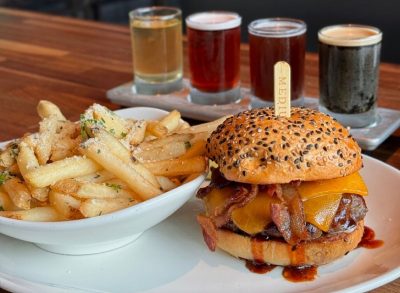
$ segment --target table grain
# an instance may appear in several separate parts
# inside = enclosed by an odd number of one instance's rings
[[[44,99],[52,101],[58,105],[69,119],[77,120],[80,113],[94,102],[102,104],[112,109],[121,108],[106,99],[106,91],[132,79],[132,60],[130,46],[129,28],[127,27],[10,9],[0,8],[0,141],[8,140],[22,135],[28,131],[35,132],[39,121],[35,108],[39,100]],[[380,65],[379,106],[400,110],[400,65],[384,63]],[[400,169],[400,131],[398,128],[377,150],[366,153],[395,167]],[[307,53],[306,60],[305,96],[318,97],[318,56],[314,53]],[[249,86],[249,73],[248,44],[241,44],[241,79],[244,86]],[[372,291],[374,292],[400,292],[400,278],[388,284]],[[185,58],[184,70],[187,77],[187,59]]]

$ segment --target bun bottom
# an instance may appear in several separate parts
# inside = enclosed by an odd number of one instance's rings
[[[285,242],[272,240],[263,240],[253,239],[247,236],[237,234],[228,230],[217,229],[213,231],[216,238],[216,246],[221,249],[238,258],[261,261],[271,264],[283,266],[292,266],[313,265],[317,266],[329,263],[343,256],[357,247],[362,238],[364,230],[364,221],[359,221],[354,231],[348,232],[344,232],[329,236],[322,237],[314,240],[302,242],[293,247]]]

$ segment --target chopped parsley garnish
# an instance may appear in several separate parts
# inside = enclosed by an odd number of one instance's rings
[[[80,124],[81,136],[83,140],[85,140],[89,138],[88,128],[94,126],[98,126],[104,128],[105,126],[104,119],[98,120],[91,118],[85,118],[85,116],[86,115],[82,114],[80,116]]]
[[[186,141],[185,144],[186,149],[189,149],[191,147],[191,143],[188,141]]]
[[[6,172],[1,172],[0,175],[0,185],[4,184],[9,178],[10,180],[10,176],[9,173],[5,171]]]
[[[111,183],[107,183],[105,184],[106,186],[111,188],[117,192],[119,192],[122,188],[122,186],[118,184]]]
[[[115,135],[115,130],[114,129],[110,129],[109,132],[114,135]]]
[[[121,132],[121,138],[125,138],[127,135],[127,133],[125,132]]]

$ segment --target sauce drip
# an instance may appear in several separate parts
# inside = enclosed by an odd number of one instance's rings
[[[272,270],[277,266],[265,263],[250,260],[246,260],[246,268],[248,268],[251,272],[260,274],[264,274],[271,271]]]
[[[297,267],[287,266],[283,268],[283,270],[282,274],[285,279],[292,282],[301,282],[310,281],[314,280],[317,274],[317,267],[315,266],[307,266]]]
[[[290,257],[291,265],[295,267],[295,266],[299,266],[300,264],[304,264],[306,259],[305,254],[305,246],[301,244],[299,244],[291,247],[290,249],[289,253]]]
[[[251,241],[251,250],[253,257],[254,260],[259,263],[263,263],[264,262],[263,245],[263,240],[258,238],[252,238]]]
[[[384,244],[384,241],[375,239],[375,234],[374,230],[366,226],[364,227],[364,231],[362,239],[358,245],[358,247],[363,247],[368,249],[372,249],[380,247]]]

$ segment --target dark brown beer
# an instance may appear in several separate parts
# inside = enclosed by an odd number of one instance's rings
[[[382,33],[377,29],[372,27],[357,25],[338,25],[324,28],[319,33],[319,52],[320,110],[332,115],[342,123],[347,126],[356,127],[363,127],[374,123],[376,119],[376,108],[380,55]]]
[[[304,22],[288,19],[266,19],[252,22],[249,27],[250,61],[251,88],[254,96],[266,101],[274,101],[274,64],[279,61],[284,61],[288,62],[291,68],[291,100],[297,100],[303,96],[304,73],[304,64],[306,40],[306,27]]]

